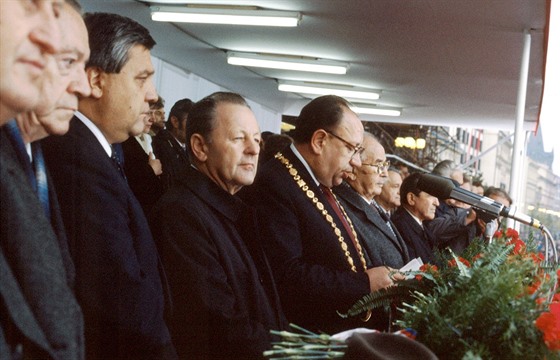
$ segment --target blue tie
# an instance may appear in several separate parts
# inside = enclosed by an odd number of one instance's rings
[[[33,164],[35,172],[36,186],[37,186],[36,190],[40,201],[48,218],[50,219],[50,207],[49,198],[48,183],[45,163],[42,151],[41,144],[38,142],[33,142],[31,145],[33,160]]]
[[[19,129],[15,120],[12,120],[5,125],[4,128],[13,147],[20,163],[28,178],[33,189],[37,194],[39,199],[48,218],[50,218],[50,210],[48,188],[48,184],[46,172],[46,168],[41,148],[40,143],[36,142],[31,144],[33,163],[32,165]]]

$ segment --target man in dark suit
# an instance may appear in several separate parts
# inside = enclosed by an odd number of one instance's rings
[[[181,183],[185,170],[190,164],[187,154],[186,147],[186,136],[185,129],[189,112],[194,103],[189,99],[181,99],[174,104],[170,112],[168,120],[166,124],[166,128],[159,131],[153,139],[153,146],[155,155],[162,162],[162,181],[164,189],[168,189],[178,183]]]
[[[439,202],[437,198],[425,192],[420,190],[417,186],[420,175],[418,172],[405,178],[401,186],[401,205],[393,215],[391,219],[407,245],[409,256],[411,259],[420,257],[424,263],[435,263],[434,250],[436,243],[436,239],[432,232],[426,227],[424,222],[433,219]]]
[[[386,178],[388,165],[383,147],[373,135],[366,132],[364,136],[363,146],[365,150],[361,156],[362,162],[361,166],[354,167],[354,173],[344,182],[333,190],[346,210],[352,222],[363,250],[368,268],[386,266],[396,269],[403,267],[409,260],[406,245],[394,227],[381,208],[375,203],[374,196],[380,193]],[[367,325],[380,330],[390,330],[390,315],[383,309],[378,309],[373,312],[372,321]]]
[[[336,310],[345,311],[365,294],[393,284],[386,267],[367,269],[363,251],[344,208],[338,204],[330,188],[340,184],[352,171],[352,167],[361,165],[360,155],[363,150],[361,146],[364,131],[360,119],[350,109],[347,101],[337,96],[323,96],[313,100],[303,108],[297,120],[295,132],[291,132],[294,143],[264,165],[253,186],[247,188],[246,198],[257,207],[263,241],[279,288],[283,307],[289,321],[313,330],[320,330],[330,333],[365,325],[358,319],[341,319]]]
[[[218,92],[203,99],[194,105],[190,112],[185,135],[189,140],[189,153],[193,166],[188,166],[181,184],[167,192],[158,204],[153,214],[158,242],[169,279],[173,306],[169,319],[173,341],[181,358],[196,359],[261,359],[263,351],[271,347],[270,329],[283,330],[286,326],[270,270],[259,240],[252,210],[235,195],[243,187],[252,183],[256,173],[259,152],[260,132],[254,115],[243,98],[239,94]]]
[[[346,182],[334,188],[334,193],[338,195],[342,204],[348,212],[361,242],[368,267],[385,266],[398,269],[404,266],[409,260],[406,245],[387,216],[375,201],[374,196],[380,194],[386,179],[388,166],[383,146],[379,142],[373,135],[365,132],[363,145],[365,150],[362,156],[362,165],[355,168],[353,177],[347,179]]]
[[[89,32],[91,56],[85,68],[92,94],[79,100],[79,111],[71,121],[68,133],[61,137],[49,137],[44,142],[45,157],[53,175],[69,240],[69,245],[76,268],[76,293],[84,314],[87,358],[163,358],[175,355],[163,317],[163,292],[158,269],[158,255],[142,209],[128,186],[118,159],[112,155],[112,144],[122,142],[131,136],[140,134],[144,126],[143,118],[149,115],[149,103],[156,100],[157,96],[152,80],[154,72],[149,52],[155,43],[147,29],[130,19],[115,14],[95,13],[85,15],[85,22]]]
[[[46,72],[39,70],[41,66],[45,66],[49,57],[60,50],[60,39],[61,33],[57,18],[62,1],[58,0],[40,1],[31,6],[26,2],[20,1],[3,1],[0,11],[0,127],[20,112],[32,110],[39,103],[41,96],[41,85]],[[40,66],[30,66],[31,62]]]
[[[81,311],[72,291],[74,280],[74,269],[69,253],[55,192],[43,160],[40,146],[36,141],[50,134],[60,134],[66,132],[72,113],[67,109],[77,108],[77,96],[88,96],[90,92],[85,75],[84,66],[89,54],[87,31],[78,9],[65,4],[60,9],[58,21],[66,31],[62,34],[60,51],[50,57],[46,65],[40,100],[33,112],[17,114],[17,121],[11,121],[0,130],[0,197],[2,204],[0,211],[1,224],[0,235],[0,358],[56,358],[79,359],[84,357],[83,320]]]
[[[149,134],[153,121],[153,116],[144,118],[144,128],[142,134],[131,137],[122,143],[122,147],[124,160],[124,170],[130,187],[143,209],[146,216],[147,216],[155,204],[163,194],[163,185],[160,177],[162,173],[162,168],[161,161],[155,157],[152,147],[152,139]]]

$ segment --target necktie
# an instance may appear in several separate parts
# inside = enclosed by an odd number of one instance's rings
[[[37,187],[34,173],[31,165],[31,161],[28,154],[19,129],[15,120],[12,120],[5,125],[3,129],[5,128],[6,134],[10,141],[18,159],[28,178],[33,189],[36,191]]]
[[[353,232],[346,218],[342,213],[336,200],[331,190],[327,187],[323,185],[319,185],[326,198],[328,202],[331,206],[335,212],[336,216],[340,219],[348,235],[357,251],[359,250],[356,244],[357,240],[354,236]]]
[[[41,146],[39,142],[35,142],[31,144],[33,160],[33,165],[35,172],[35,176],[37,188],[36,189],[39,199],[48,218],[50,219],[50,208],[48,186],[46,168]]]
[[[387,226],[393,235],[396,237],[396,234],[392,227],[390,219],[386,212],[374,201],[372,201],[371,204],[374,209],[377,210],[377,211],[382,219],[387,225]]]
[[[33,163],[33,165],[27,151],[19,129],[15,120],[14,120],[7,123],[4,128],[9,139],[14,149],[20,163],[28,178],[33,189],[36,193],[40,201],[46,215],[50,220],[50,209],[46,168],[40,144],[41,143],[35,142],[31,144]]]
[[[113,146],[111,146],[111,159],[113,162],[115,166],[121,175],[125,180],[126,181],[127,179],[125,174],[124,169],[118,155]]]

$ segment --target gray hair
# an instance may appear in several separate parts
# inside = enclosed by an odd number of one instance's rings
[[[451,160],[443,160],[436,165],[432,171],[432,175],[433,174],[448,178],[451,178],[452,173],[457,169],[457,165]]]

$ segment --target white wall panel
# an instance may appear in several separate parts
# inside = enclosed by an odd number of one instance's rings
[[[154,83],[158,92],[165,102],[166,119],[174,103],[179,100],[184,98],[188,98],[195,102],[212,93],[219,91],[228,91],[228,90],[196,75],[183,70],[156,57],[152,57],[152,61],[156,72],[154,78]],[[281,114],[270,110],[270,109],[249,99],[246,99],[253,111],[257,119],[261,131],[271,131],[280,134]]]

